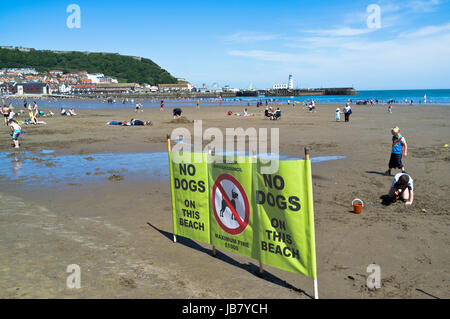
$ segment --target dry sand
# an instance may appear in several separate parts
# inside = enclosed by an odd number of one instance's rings
[[[350,123],[334,122],[335,105],[317,105],[318,113],[309,113],[301,107],[284,105],[282,120],[268,122],[254,106],[248,111],[255,113],[255,117],[226,116],[227,111],[242,112],[244,107],[185,107],[183,115],[190,120],[203,120],[203,129],[210,127],[227,128],[246,127],[278,127],[280,131],[280,153],[293,156],[302,156],[304,147],[311,146],[311,156],[343,155],[346,159],[313,164],[313,173],[319,294],[325,298],[450,298],[449,204],[450,150],[442,146],[450,142],[450,107],[428,106],[394,107],[393,114],[388,114],[385,107],[354,106]],[[220,251],[217,258],[212,258],[210,246],[180,238],[178,243],[172,243],[171,202],[169,180],[160,177],[143,180],[126,172],[106,175],[100,184],[70,183],[57,189],[44,185],[38,188],[28,188],[22,182],[8,183],[0,177],[0,297],[6,298],[310,298],[313,294],[312,279],[265,266],[265,278],[258,278],[258,262],[229,252]],[[106,110],[76,110],[79,116],[45,118],[47,125],[22,127],[26,132],[21,138],[21,152],[38,152],[43,149],[55,150],[57,154],[85,154],[106,153],[167,151],[166,135],[179,126],[193,130],[193,123],[172,123],[171,108],[161,112],[157,109],[147,109],[137,115],[132,109]],[[405,167],[414,179],[416,198],[411,208],[401,203],[385,206],[381,198],[388,190],[393,178],[381,175],[387,168],[391,144],[390,128],[399,125],[408,143],[408,157],[404,158]],[[367,266],[373,263],[381,266],[382,288],[376,291],[366,289]],[[81,289],[66,289],[66,266],[77,263],[81,268]],[[104,125],[111,120],[129,120],[133,117],[154,122],[152,127],[126,127]],[[8,129],[0,125],[0,152],[13,152]],[[357,197],[365,201],[365,206],[361,215],[352,214],[351,200]],[[6,162],[4,169],[11,169]]]

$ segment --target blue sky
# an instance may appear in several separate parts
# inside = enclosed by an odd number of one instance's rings
[[[175,76],[185,78],[195,85],[218,83],[222,86],[227,84],[236,87],[246,88],[252,83],[254,88],[268,88],[277,83],[287,83],[288,74],[293,74],[295,87],[322,87],[353,86],[357,89],[395,89],[450,88],[450,0],[310,1],[235,1],[140,1],[136,0],[120,1],[109,0],[8,1],[0,0],[0,20],[3,26],[0,38],[0,44],[44,49],[113,52],[150,58]],[[66,24],[68,15],[66,8],[73,3],[81,7],[81,29],[69,29]],[[374,11],[366,12],[369,5],[376,5],[380,10],[379,20],[372,20]],[[379,21],[377,28],[367,22]]]

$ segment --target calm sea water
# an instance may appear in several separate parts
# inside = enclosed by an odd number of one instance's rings
[[[427,89],[421,90],[366,90],[358,91],[360,95],[340,95],[318,96],[284,97],[267,97],[263,96],[257,97],[228,98],[218,99],[200,99],[200,106],[216,106],[239,105],[246,106],[249,104],[254,107],[259,99],[264,103],[267,100],[277,103],[309,102],[312,97],[318,103],[344,104],[350,100],[353,104],[360,100],[378,100],[378,103],[386,103],[392,99],[395,103],[402,104],[409,104],[412,99],[413,105],[423,105],[425,94],[427,99],[427,105],[437,105],[450,106],[450,89],[441,89],[437,90]],[[149,108],[159,108],[161,99],[137,99],[125,101],[122,99],[117,99],[115,103],[110,104],[102,100],[64,100],[42,99],[37,101],[40,107],[57,109],[62,107],[66,108],[83,109],[114,108],[129,108],[134,109],[138,100],[143,104],[142,109]],[[191,106],[195,106],[197,99],[164,99],[164,107]],[[10,100],[15,107],[23,108],[23,100]]]

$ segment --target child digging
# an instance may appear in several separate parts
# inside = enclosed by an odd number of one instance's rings
[[[407,144],[405,139],[400,133],[399,127],[394,127],[391,131],[393,136],[392,139],[393,144],[392,145],[392,150],[390,160],[388,165],[389,169],[384,174],[391,177],[391,171],[394,167],[402,170],[402,173],[405,173],[405,169],[401,160],[403,154],[407,157]]]

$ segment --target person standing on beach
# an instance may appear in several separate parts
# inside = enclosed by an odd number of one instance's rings
[[[389,103],[388,110],[389,113],[392,113],[392,103]]]
[[[136,103],[135,112],[139,112],[139,111],[143,112],[143,110],[141,110],[141,108],[142,104],[139,102]]]
[[[395,127],[391,129],[392,136],[393,134],[392,141],[392,150],[390,160],[388,166],[388,170],[384,174],[391,177],[391,170],[394,168],[398,168],[402,170],[402,173],[405,173],[405,169],[402,160],[402,155],[407,156],[407,144],[405,139],[400,133],[400,127]]]
[[[197,99],[196,107],[199,108],[199,99]]]
[[[340,121],[340,116],[341,112],[339,107],[338,107],[335,112],[335,121]]]
[[[5,104],[4,104],[2,108],[0,110],[1,114],[3,114],[4,118],[5,125],[8,126],[8,122],[10,113],[11,111],[9,107]]]
[[[28,106],[28,108],[27,106],[30,122],[30,124],[36,124],[36,120],[37,121],[34,115],[34,112],[32,107],[30,103]]]
[[[346,103],[346,107],[345,105],[344,110],[345,122],[349,122],[350,118],[351,113],[352,115],[352,110],[349,103]]]
[[[12,137],[14,144],[14,146],[17,150],[19,147],[19,143],[18,139],[20,135],[21,131],[21,127],[19,125],[15,120],[11,118],[8,123],[10,127],[13,132]]]
[[[33,103],[33,109],[34,117],[36,120],[39,114],[39,111],[38,106],[35,100]]]
[[[161,100],[160,109],[160,111],[163,111],[164,109],[164,100]]]

